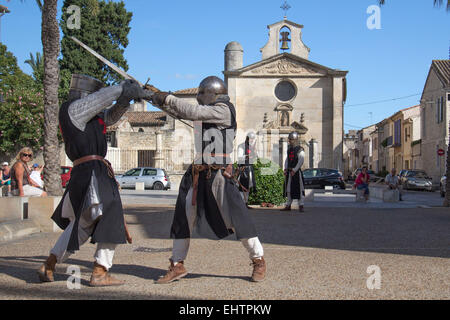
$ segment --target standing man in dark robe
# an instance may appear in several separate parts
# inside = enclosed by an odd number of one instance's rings
[[[238,146],[238,163],[239,177],[238,175],[239,183],[239,189],[246,204],[248,209],[252,209],[248,205],[248,201],[250,192],[256,188],[256,183],[254,171],[254,165],[257,161],[256,144],[256,135],[253,131],[247,134],[246,141]]]
[[[109,275],[107,271],[111,268],[116,245],[132,241],[127,229],[118,188],[111,165],[105,158],[107,151],[106,127],[116,123],[128,109],[131,100],[150,99],[152,93],[141,88],[135,80],[126,80],[119,84],[103,88],[103,83],[89,76],[73,74],[72,78],[68,101],[62,104],[59,114],[60,127],[65,144],[65,150],[68,157],[73,163],[71,178],[60,203],[54,213],[52,218],[59,227],[64,230],[54,246],[50,251],[50,255],[38,271],[39,278],[43,282],[54,282],[55,264],[63,262],[91,237],[91,243],[97,243],[93,273],[90,280],[90,286],[110,286],[123,284],[123,282]]]
[[[302,172],[301,168],[304,162],[305,155],[304,150],[301,146],[298,145],[298,133],[294,131],[289,134],[288,138],[289,144],[287,152],[287,156],[285,162],[285,167],[284,171],[285,177],[285,197],[288,197],[285,208],[280,211],[290,211],[293,199],[298,199],[299,212],[304,212],[304,203],[305,193],[303,172]]]
[[[166,92],[155,93],[152,99],[153,103],[181,119],[200,121],[194,123],[196,136],[195,141],[197,155],[192,165],[188,169],[181,180],[170,237],[174,238],[172,255],[169,269],[166,275],[159,278],[156,282],[160,284],[165,284],[184,277],[187,273],[183,263],[188,253],[191,235],[195,227],[200,234],[213,239],[222,239],[234,233],[248,251],[253,267],[252,281],[262,281],[265,277],[266,266],[263,256],[263,248],[257,236],[256,230],[247,208],[233,179],[231,155],[236,131],[236,112],[234,106],[230,103],[226,85],[219,77],[211,76],[201,81],[198,90],[197,100],[200,105],[193,105]]]

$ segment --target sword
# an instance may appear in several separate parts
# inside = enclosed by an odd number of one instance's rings
[[[145,84],[146,85],[144,85],[136,79],[114,64],[101,55],[91,48],[73,36],[69,37],[75,42],[86,50],[113,70],[126,79],[130,79],[135,81],[139,83],[143,88],[149,87],[151,91],[155,92],[160,91],[153,86]],[[156,107],[160,110],[167,113],[171,116],[177,120],[190,127],[192,128],[194,127],[180,119],[172,113],[169,112],[158,107]],[[147,101],[151,103],[151,101],[147,100],[145,101]]]

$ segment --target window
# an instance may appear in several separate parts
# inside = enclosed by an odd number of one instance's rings
[[[157,170],[155,169],[144,169],[143,172],[143,176],[156,176],[157,174]]]
[[[132,169],[128,171],[123,175],[125,176],[139,176],[141,171],[141,169],[139,168],[135,168],[137,169]]]
[[[436,121],[438,124],[443,122],[444,114],[444,97],[442,96],[440,97],[438,97],[436,103]]]
[[[296,93],[296,89],[294,85],[291,82],[287,81],[282,81],[276,85],[275,92],[275,96],[281,101],[289,101],[293,99],[295,97]]]
[[[395,130],[394,143],[396,146],[400,146],[401,144],[401,120],[397,120],[396,122],[395,120]]]

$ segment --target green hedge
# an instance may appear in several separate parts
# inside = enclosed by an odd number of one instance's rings
[[[287,200],[283,195],[284,177],[283,170],[276,164],[266,159],[258,159],[256,164],[254,165],[256,188],[250,193],[249,200],[249,204],[259,205],[264,202],[279,205],[285,202]]]

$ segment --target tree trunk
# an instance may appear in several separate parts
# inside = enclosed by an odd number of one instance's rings
[[[445,197],[443,205],[445,207],[449,207],[450,205],[450,160],[450,141],[449,141],[447,149],[446,169],[446,180],[445,193]],[[450,122],[449,124],[449,134],[450,132]]]
[[[59,76],[59,69],[58,58],[60,51],[59,28],[57,18],[57,0],[44,0],[42,15],[42,38],[44,62],[44,78],[43,82],[44,92],[44,148],[43,153],[45,166],[44,173],[44,182],[48,194],[53,196],[62,195],[62,190],[60,172],[60,151],[58,137],[58,122],[59,103],[58,98]]]

